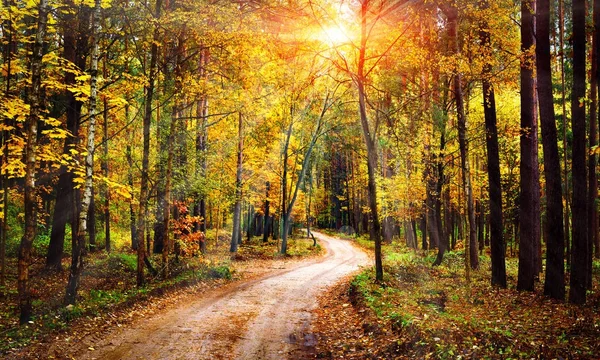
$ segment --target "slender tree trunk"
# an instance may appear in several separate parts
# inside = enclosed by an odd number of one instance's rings
[[[535,227],[539,225],[539,219],[534,216],[534,196],[539,196],[535,191],[535,180],[533,167],[537,165],[534,157],[536,153],[534,138],[534,134],[537,130],[534,126],[534,89],[533,76],[534,56],[531,52],[535,47],[534,28],[534,2],[530,0],[522,0],[521,5],[522,18],[521,33],[521,49],[526,54],[521,64],[521,135],[520,139],[521,155],[520,182],[521,190],[519,224],[520,232],[519,253],[518,290],[534,291],[534,282],[537,271],[535,267]]]
[[[596,112],[595,116],[590,115],[589,135],[590,149],[594,148],[598,143],[598,128],[600,125],[600,112],[598,108],[597,96],[600,89],[600,0],[594,0],[593,4],[594,8],[594,31],[593,50],[594,56],[592,61],[594,68],[592,75],[594,82],[595,96],[594,100],[597,104],[594,108]],[[594,255],[597,259],[600,258],[600,241],[598,208],[597,204],[598,196],[598,187],[597,168],[598,160],[597,153],[591,153],[589,159],[589,193],[588,200],[590,223],[588,227],[590,237],[588,241],[593,245],[595,251]],[[591,280],[591,265],[592,263],[590,259],[590,268],[588,271]],[[591,281],[587,285],[591,288]]]
[[[146,88],[145,105],[145,109],[143,123],[143,148],[140,193],[140,203],[137,218],[138,222],[137,231],[138,240],[137,257],[137,285],[142,286],[145,281],[144,275],[145,243],[144,237],[146,230],[146,217],[148,212],[148,208],[149,188],[148,190],[149,176],[150,130],[152,115],[152,106],[154,95],[154,89],[157,72],[158,45],[159,39],[159,28],[155,27],[151,49],[150,67],[148,74],[148,84]],[[155,19],[158,20],[161,14],[162,0],[156,0],[155,9]]]
[[[469,263],[471,268],[475,269],[479,268],[477,239],[474,204],[471,182],[470,167],[468,155],[467,125],[464,104],[461,75],[457,68],[453,81],[453,86],[457,112],[458,131],[460,152],[464,191],[466,195],[469,230],[469,236],[465,243],[469,243],[468,249]],[[460,51],[457,36],[457,28],[458,12],[456,7],[452,6],[446,9],[448,20],[448,33],[451,44],[451,48],[455,54],[459,55]],[[466,275],[469,279],[470,274]]]
[[[586,44],[585,33],[586,11],[585,0],[573,0],[572,4],[573,24],[573,84],[571,104],[573,139],[572,162],[573,194],[572,205],[573,246],[572,251],[569,302],[576,304],[584,304],[586,300],[587,280],[587,260],[588,256],[587,235],[587,200],[586,155],[585,106],[581,105],[584,100],[586,87],[586,68],[585,60]]]
[[[566,92],[564,58],[565,49],[564,48],[564,0],[558,0],[559,10],[559,44],[561,80],[561,100],[563,129],[563,163],[564,199],[565,203],[564,214],[564,240],[566,251],[566,259],[567,267],[569,267],[571,259],[570,238],[569,205],[570,201],[569,192],[568,163],[567,123],[566,112]]]
[[[38,19],[35,40],[31,57],[31,86],[28,96],[28,103],[30,107],[30,112],[25,121],[24,128],[26,133],[25,166],[24,203],[25,220],[24,229],[24,234],[21,240],[18,252],[17,278],[18,298],[20,313],[20,324],[25,324],[30,320],[32,308],[29,284],[29,268],[31,261],[31,250],[36,233],[37,221],[37,207],[35,182],[38,123],[41,111],[42,81],[42,69],[43,45],[47,30],[48,4],[47,0],[40,0],[38,7]]]
[[[487,166],[488,173],[489,193],[490,223],[490,240],[492,269],[491,284],[503,288],[507,288],[505,257],[505,247],[503,235],[502,193],[497,124],[495,97],[494,87],[490,80],[492,73],[492,67],[489,62],[484,65],[482,81],[484,113],[486,132]],[[485,52],[491,52],[490,37],[490,31],[486,20],[479,35]],[[488,0],[484,0],[481,4],[482,9],[489,10]],[[492,54],[487,54],[484,56],[489,56]]]
[[[241,216],[242,188],[243,153],[243,117],[240,111],[238,115],[238,147],[237,162],[236,181],[235,202],[233,222],[233,230],[230,248],[230,252],[233,253],[237,252],[240,234]]]
[[[101,168],[102,168],[104,176],[107,180],[109,176],[108,157],[108,147],[109,143],[108,132],[108,104],[107,97],[104,95],[103,102],[103,160]],[[110,189],[107,183],[104,186],[104,202],[105,248],[107,252],[111,251],[110,205]],[[106,64],[107,60],[107,56],[105,53],[103,65],[103,75],[105,79],[108,77]]]
[[[598,230],[598,214],[596,201],[598,196],[597,165],[597,156],[595,152],[589,151],[588,163],[588,210],[588,257],[587,266],[588,279],[587,284],[590,290],[592,287],[592,256],[595,248],[596,257],[600,257],[600,250],[598,246],[599,239]],[[593,0],[594,12],[593,11],[594,20],[594,28],[592,44],[592,68],[590,86],[590,99],[589,136],[589,147],[592,151],[597,144],[597,138],[598,104],[597,99],[599,82],[598,81],[598,64],[600,60],[598,54],[600,47],[598,43],[600,27],[600,0]]]
[[[369,198],[369,204],[373,229],[372,233],[374,238],[375,248],[375,257],[376,281],[383,281],[383,273],[381,247],[381,229],[377,205],[377,190],[375,176],[375,170],[377,167],[377,149],[375,140],[376,134],[371,132],[367,114],[367,106],[365,85],[366,81],[365,67],[367,44],[367,16],[369,8],[369,0],[363,0],[361,4],[361,32],[357,73],[354,80],[358,90],[359,100],[359,117],[364,140],[366,145],[367,151],[368,186]]]
[[[270,202],[269,199],[270,183],[271,182],[267,181],[266,184],[265,204],[264,219],[264,225],[263,230],[264,228],[263,237],[263,242],[267,243],[269,234],[268,228],[269,222]]]
[[[564,261],[564,239],[562,217],[562,195],[560,165],[560,157],[558,151],[558,142],[553,100],[550,48],[550,0],[537,0],[536,47],[537,79],[540,115],[544,156],[544,173],[546,181],[546,224],[552,224],[546,226],[545,231],[547,235],[546,271],[544,289],[545,294],[555,299],[564,300],[565,296]]]
[[[86,148],[87,152],[85,160],[85,182],[83,188],[83,195],[76,238],[77,238],[76,246],[72,250],[72,260],[68,284],[66,289],[65,304],[74,304],[76,300],[80,277],[83,270],[86,241],[88,214],[93,197],[93,159],[95,148],[95,128],[96,124],[98,87],[97,83],[98,77],[98,65],[101,10],[101,0],[95,0],[95,5],[92,20],[92,28],[93,34],[90,76],[89,119],[87,141]]]

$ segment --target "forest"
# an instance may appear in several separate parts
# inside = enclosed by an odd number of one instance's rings
[[[600,247],[598,184],[600,57],[600,0],[3,0],[0,9],[0,339],[0,356],[19,358],[46,356],[36,345],[96,323],[94,319],[137,307],[149,308],[191,289],[200,293],[270,275],[279,266],[291,268],[340,256],[339,237],[367,254],[369,261],[354,259],[350,280],[328,278],[327,289],[313,294],[319,301],[312,326],[317,340],[308,353],[320,358],[591,357],[598,356]],[[489,325],[511,317],[520,324],[502,329]],[[239,349],[211,350],[242,359]],[[362,326],[341,329],[346,315]],[[274,349],[266,358],[279,358]]]

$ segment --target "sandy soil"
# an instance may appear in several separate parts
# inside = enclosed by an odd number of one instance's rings
[[[299,359],[311,357],[317,339],[310,333],[311,312],[317,305],[317,295],[360,267],[370,265],[367,255],[346,241],[316,233],[314,234],[328,251],[325,257],[300,263],[290,264],[262,278],[230,285],[205,294],[201,298],[181,304],[154,317],[139,321],[126,328],[117,329],[100,340],[91,337],[78,344],[81,351],[72,357],[79,359],[235,359]]]

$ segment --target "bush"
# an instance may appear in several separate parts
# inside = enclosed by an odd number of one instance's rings
[[[210,268],[208,272],[209,277],[217,279],[225,279],[230,280],[232,277],[232,272],[228,265],[220,265]]]
[[[111,253],[108,258],[107,261],[108,268],[110,272],[117,271],[136,272],[137,268],[137,255],[133,254],[125,253]]]

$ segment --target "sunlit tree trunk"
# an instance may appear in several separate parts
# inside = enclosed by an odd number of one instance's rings
[[[148,74],[148,84],[146,88],[145,101],[145,106],[143,122],[143,146],[142,165],[140,189],[140,199],[137,217],[138,224],[136,232],[137,232],[137,285],[142,286],[145,281],[144,273],[145,247],[146,218],[148,212],[148,208],[149,188],[148,190],[149,176],[150,130],[152,115],[152,107],[154,96],[154,90],[157,73],[158,46],[159,36],[159,28],[155,27],[151,49],[150,67]],[[159,19],[161,14],[162,0],[156,0],[155,9],[155,19]]]
[[[537,82],[544,157],[544,173],[546,181],[546,227],[545,231],[547,235],[546,270],[544,289],[545,294],[555,299],[564,300],[565,296],[564,257],[564,238],[562,216],[562,194],[560,164],[560,157],[558,151],[558,142],[553,100],[550,46],[550,0],[537,0],[536,44]]]
[[[566,251],[566,262],[568,267],[571,261],[570,234],[569,202],[570,204],[569,191],[568,162],[567,123],[566,112],[566,95],[565,72],[565,64],[564,55],[565,51],[564,46],[564,0],[558,0],[559,10],[559,48],[560,60],[561,82],[561,101],[563,128],[563,171],[564,193],[565,208],[564,209],[564,240]]]
[[[367,105],[365,85],[366,80],[365,67],[367,44],[367,33],[368,29],[367,22],[370,0],[362,0],[360,13],[361,29],[357,74],[353,80],[357,87],[359,99],[359,118],[364,140],[366,145],[367,151],[368,186],[369,198],[369,206],[371,215],[373,240],[375,244],[375,258],[376,280],[383,281],[383,272],[381,250],[381,229],[377,205],[377,191],[375,175],[375,170],[377,167],[377,158],[376,135],[370,128],[367,113]]]
[[[96,117],[98,113],[97,107],[98,85],[98,69],[99,47],[101,8],[101,0],[96,0],[92,20],[92,52],[91,57],[89,110],[88,131],[86,145],[87,154],[85,160],[85,181],[83,187],[83,195],[76,237],[77,239],[76,245],[72,250],[72,259],[68,283],[66,289],[65,304],[75,304],[81,274],[83,270],[86,244],[88,213],[93,196],[93,159],[95,148],[95,135]]]
[[[468,153],[467,125],[464,104],[461,75],[457,68],[454,75],[453,84],[454,94],[456,105],[460,154],[463,182],[463,186],[467,203],[468,224],[469,228],[468,235],[468,240],[469,245],[466,254],[468,254],[470,267],[474,269],[479,268],[478,255],[478,249],[476,228],[474,202],[472,190],[469,158]],[[451,48],[455,54],[460,54],[460,50],[457,38],[457,30],[458,10],[454,5],[446,8],[445,11],[448,18],[448,32]]]
[[[108,101],[106,96],[104,96],[103,101],[103,159],[101,167],[105,178],[108,179],[109,174],[108,157],[108,147],[109,143],[108,134]],[[104,215],[105,237],[105,242],[104,247],[107,252],[111,252],[111,243],[110,198],[110,189],[107,183],[103,185],[104,199]],[[105,53],[103,64],[103,77],[108,78],[106,63],[108,58]]]
[[[583,106],[586,87],[586,65],[585,61],[586,47],[585,31],[586,13],[585,0],[573,0],[572,4],[573,24],[573,85],[571,103],[573,140],[572,159],[573,196],[572,201],[572,236],[573,240],[572,249],[571,269],[569,301],[576,304],[584,304],[586,300],[587,280],[587,260],[588,256],[587,235],[587,205],[586,152],[585,106]]]

